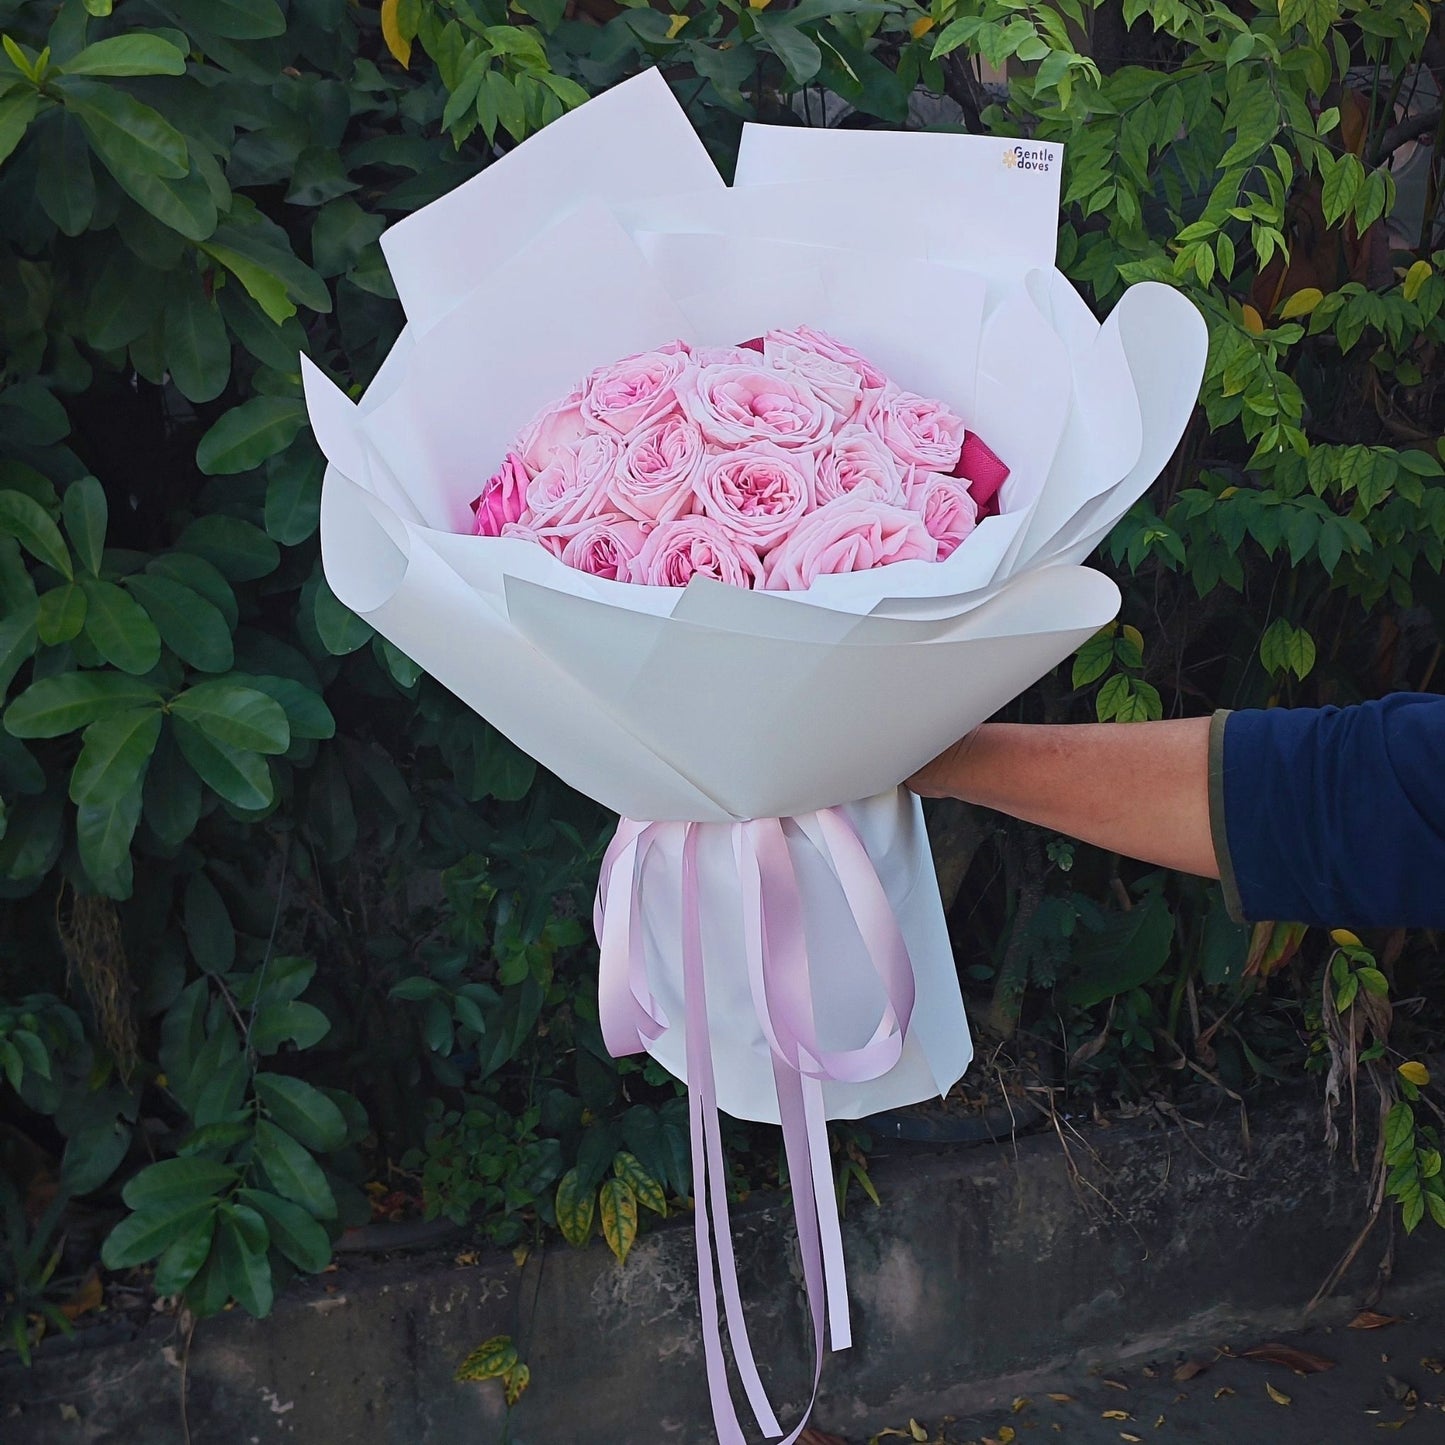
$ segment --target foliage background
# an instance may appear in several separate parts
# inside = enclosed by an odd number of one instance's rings
[[[586,910],[609,819],[537,768],[341,606],[322,579],[315,535],[323,464],[305,427],[296,357],[304,350],[346,385],[363,388],[401,327],[377,235],[594,92],[646,66],[660,65],[726,174],[742,120],[994,130],[1067,142],[1060,264],[1103,313],[1128,282],[1156,277],[1186,289],[1210,321],[1211,357],[1201,408],[1168,473],[1111,538],[1104,560],[1126,587],[1124,619],[1012,708],[1025,719],[1142,718],[1231,706],[1340,701],[1437,683],[1445,610],[1445,489],[1440,448],[1442,44],[1437,7],[1414,0],[932,0],[383,0],[0,0],[0,895],[0,1260],[8,1340],[19,1349],[102,1299],[97,1254],[113,1282],[141,1265],[199,1316],[235,1301],[262,1315],[287,1275],[324,1268],[343,1229],[419,1206],[516,1247],[554,1225],[576,1243],[600,1229],[623,1258],[646,1211],[690,1192],[683,1100],[658,1069],[607,1059],[596,1023]],[[966,988],[1001,1057],[1028,1058],[1036,1091],[1138,1105],[1198,1088],[1235,1095],[1305,1068],[1371,1069],[1393,1129],[1381,1147],[1407,1223],[1445,1212],[1436,1139],[1414,1117],[1424,1070],[1389,1066],[1432,1038],[1441,1000],[1402,936],[1311,942],[1289,927],[1236,928],[1210,889],[956,806],[935,817],[940,869]],[[777,1180],[776,1146],[739,1130],[740,1187]],[[839,1136],[839,1177],[868,1183],[858,1137]]]

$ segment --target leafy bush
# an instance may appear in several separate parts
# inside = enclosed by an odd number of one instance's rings
[[[1391,686],[1429,686],[1439,654],[1445,519],[1434,359],[1442,334],[1441,184],[1433,148],[1397,177],[1391,167],[1438,122],[1442,54],[1427,10],[1406,0],[1288,0],[1246,16],[1204,0],[798,0],[513,0],[0,0],[0,686],[6,701],[0,744],[0,1087],[18,1136],[11,1203],[83,1195],[118,1218],[104,1250],[109,1268],[155,1263],[155,1287],[206,1314],[230,1298],[264,1314],[278,1278],[323,1267],[339,1230],[368,1216],[366,1184],[391,1166],[431,1213],[472,1216],[508,1243],[556,1222],[579,1241],[597,1226],[624,1256],[644,1207],[690,1189],[679,1100],[659,1070],[608,1060],[596,1024],[584,914],[608,820],[548,777],[339,604],[321,576],[316,542],[322,463],[304,424],[296,357],[304,350],[349,386],[369,380],[402,323],[376,237],[595,90],[657,63],[726,171],[741,121],[907,125],[930,93],[933,123],[1062,139],[1068,146],[1060,263],[1103,309],[1126,282],[1155,277],[1186,288],[1210,320],[1211,358],[1201,413],[1165,478],[1114,534],[1107,551],[1127,589],[1124,621],[1018,704],[1017,716],[1138,718],[1223,704],[1350,699]],[[1210,890],[957,809],[940,829],[961,963],[999,1032],[1043,1020],[1089,1090],[1137,1092],[1178,1056],[1231,1088],[1301,1065],[1298,1004],[1257,981],[1299,945],[1298,932],[1236,930]],[[50,1291],[50,1221],[10,1252],[32,1305]],[[1011,69],[1007,86],[984,85],[977,61]]]

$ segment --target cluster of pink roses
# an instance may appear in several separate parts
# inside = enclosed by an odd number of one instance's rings
[[[865,570],[897,561],[945,559],[963,542],[1007,475],[1007,469],[946,405],[899,389],[850,346],[802,325],[736,348],[691,348],[681,341],[598,368],[564,399],[546,408],[527,426],[473,505],[477,535],[526,537],[545,546],[568,565],[613,580],[682,587],[697,573],[739,586],[779,590],[807,589],[819,575]]]

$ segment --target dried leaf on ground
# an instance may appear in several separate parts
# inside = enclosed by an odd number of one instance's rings
[[[104,1299],[102,1286],[98,1271],[92,1269],[85,1277],[72,1296],[59,1306],[61,1313],[68,1319],[72,1321],[89,1312],[100,1308]]]
[[[1208,1369],[1213,1362],[1209,1360],[1196,1358],[1184,1361],[1173,1372],[1172,1380],[1182,1383],[1194,1378]]]
[[[1282,1365],[1300,1375],[1319,1373],[1334,1368],[1336,1361],[1283,1343],[1268,1342],[1241,1351],[1241,1357],[1264,1363],[1270,1363]]]
[[[1058,1392],[1050,1392],[1047,1396],[1048,1399],[1056,1403],[1072,1403],[1076,1398],[1066,1393]]]
[[[1268,1382],[1266,1384],[1266,1390],[1270,1398],[1277,1404],[1287,1406],[1291,1404],[1292,1400],[1290,1396],[1284,1393]]]
[[[1122,1391],[1126,1391],[1130,1388],[1126,1383],[1109,1377],[1101,1377],[1100,1383],[1107,1387]]]
[[[1113,1420],[1128,1420],[1132,1418],[1128,1411],[1114,1409],[1101,1411],[1101,1418]]]
[[[1214,1391],[1213,1398],[1217,1400],[1223,1397],[1230,1396],[1234,1396],[1236,1393],[1232,1387],[1226,1385],[1222,1385]]]
[[[1400,1322],[1402,1317],[1383,1314],[1372,1310],[1367,1309],[1359,1312],[1349,1325],[1350,1329],[1369,1330],[1381,1328]]]
[[[1119,1434],[1121,1440],[1128,1442],[1132,1442],[1132,1445],[1142,1445],[1142,1437],[1128,1432],[1120,1431]]]
[[[1028,1408],[1031,1403],[1029,1397],[1023,1396],[1019,1396],[1014,1398],[1011,1405],[1011,1409],[1013,1413],[1017,1414]]]

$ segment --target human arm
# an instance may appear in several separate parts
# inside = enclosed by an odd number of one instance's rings
[[[907,781],[910,788],[926,796],[948,796],[981,805],[1119,853],[1187,872],[1218,878],[1219,868],[1210,828],[1209,787],[1209,718],[1151,722],[1061,725],[983,724]]]
[[[1232,913],[1243,919],[1281,918],[1331,926],[1445,926],[1445,696],[1396,694],[1352,707],[1217,713],[1213,719],[1055,727],[988,724],[969,735],[908,781],[917,792],[963,798],[1147,861],[1222,879]]]

